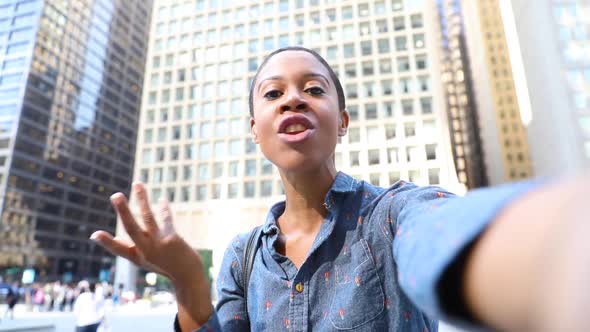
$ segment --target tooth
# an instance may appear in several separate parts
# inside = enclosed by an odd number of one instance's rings
[[[292,124],[294,125],[290,125],[285,129],[286,133],[289,133],[303,131],[307,128],[301,124]]]

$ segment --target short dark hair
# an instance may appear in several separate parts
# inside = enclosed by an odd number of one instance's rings
[[[262,69],[273,56],[279,53],[287,51],[301,51],[309,53],[313,55],[328,71],[331,79],[334,83],[337,92],[339,109],[342,110],[346,109],[344,92],[341,84],[337,75],[323,57],[313,50],[304,47],[298,46],[287,46],[289,47],[280,48],[267,55],[261,64],[258,68],[256,73],[252,80],[250,87],[249,96],[249,112],[251,117],[255,116],[254,115],[253,104],[253,93],[256,82],[259,74]]]

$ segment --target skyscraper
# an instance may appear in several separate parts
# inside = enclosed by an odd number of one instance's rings
[[[536,175],[550,175],[587,169],[590,164],[590,32],[590,2],[585,0],[543,1],[536,2],[516,0],[514,1],[500,1],[503,21],[509,47],[510,57],[515,75],[515,84],[520,108],[524,111],[524,119],[528,126],[528,134],[531,150],[532,167]]]
[[[469,188],[476,188],[488,185],[487,168],[485,163],[480,128],[480,121],[476,101],[474,95],[470,58],[468,54],[463,15],[459,0],[438,0],[437,4],[441,30],[442,64],[442,72],[443,89],[446,101],[454,160],[460,182],[464,184]]]
[[[150,1],[118,1],[96,0],[71,1],[1,0],[0,5],[0,212],[0,269],[34,268],[43,279],[66,279],[84,277],[98,277],[101,270],[108,270],[113,258],[88,240],[89,233],[97,229],[115,230],[116,219],[109,203],[109,195],[115,191],[129,191],[134,161],[135,144],[151,6]]]
[[[347,98],[347,106],[351,119],[349,131],[337,148],[336,155],[337,168],[376,185],[387,186],[403,178],[421,184],[438,184],[456,191],[458,186],[451,156],[444,103],[440,89],[438,59],[439,48],[432,41],[432,17],[425,17],[427,2],[413,0],[363,1],[353,2],[309,0],[239,1],[197,0],[171,3],[157,0],[155,4],[138,145],[135,178],[147,183],[153,202],[163,195],[173,202],[177,228],[194,247],[212,250],[214,268],[232,236],[263,222],[271,203],[280,199],[283,194],[277,170],[253,144],[250,135],[247,93],[251,79],[266,54],[279,47],[299,45],[314,49],[324,56],[341,79]]]
[[[526,115],[524,110],[520,107],[515,84],[514,65],[511,61],[510,50],[501,16],[499,0],[481,1],[470,1],[466,0],[461,2],[467,40],[469,58],[471,62],[471,75],[474,88],[474,93],[479,114],[482,141],[485,163],[487,168],[490,184],[497,184],[527,178],[533,175],[525,119]],[[536,1],[534,6],[538,5]]]

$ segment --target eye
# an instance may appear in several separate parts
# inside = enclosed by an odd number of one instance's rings
[[[323,89],[319,87],[312,87],[307,89],[304,91],[314,96],[319,96],[324,94],[325,93]]]
[[[282,96],[282,92],[281,92],[278,90],[273,90],[266,92],[263,97],[268,100],[273,100],[278,98]]]

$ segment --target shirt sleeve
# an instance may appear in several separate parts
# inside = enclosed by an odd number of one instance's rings
[[[395,189],[393,194],[395,198],[390,206],[390,214],[396,221],[394,227],[395,234],[393,246],[394,258],[398,267],[398,279],[404,293],[422,310],[431,317],[435,318],[460,320],[469,323],[469,317],[450,317],[448,313],[456,311],[443,305],[437,288],[445,272],[458,260],[464,258],[464,253],[488,225],[506,205],[538,185],[538,182],[523,182],[514,184],[476,190],[463,197],[456,196],[437,187],[420,187],[407,183]],[[462,297],[459,286],[453,296]],[[463,281],[457,280],[458,285]]]
[[[242,284],[242,250],[245,236],[241,235],[234,238],[226,250],[224,256],[216,283],[218,299],[213,313],[208,322],[193,332],[216,332],[249,331],[250,329],[248,317],[244,307],[244,301]],[[174,331],[181,332],[177,318],[174,324]]]

